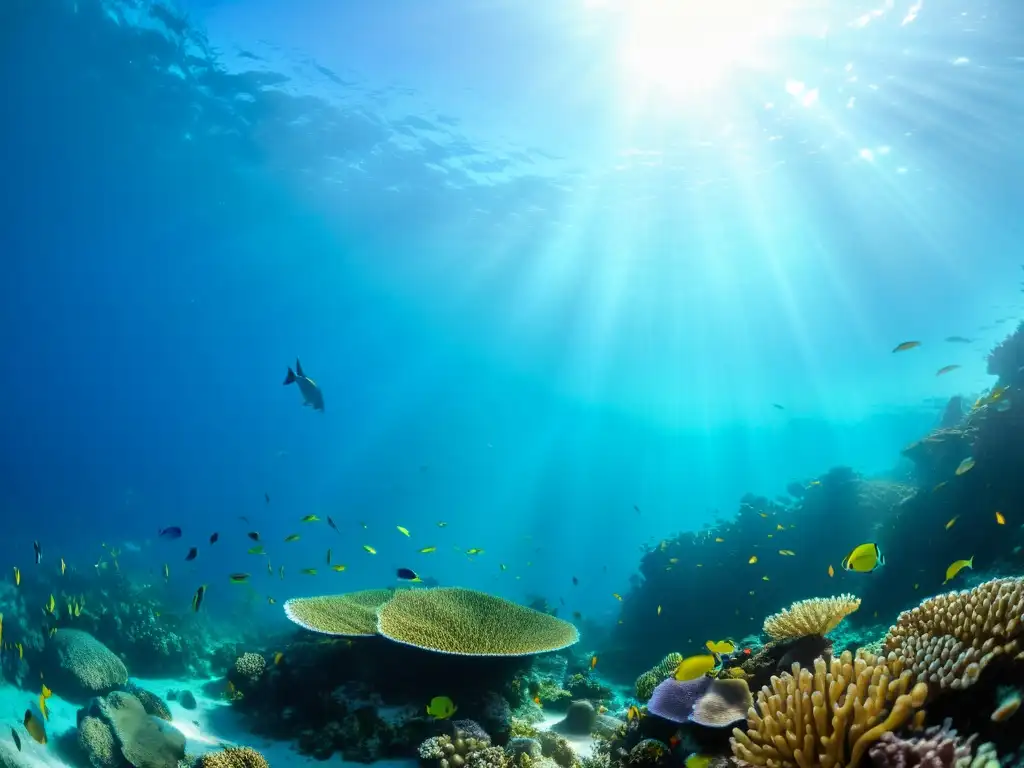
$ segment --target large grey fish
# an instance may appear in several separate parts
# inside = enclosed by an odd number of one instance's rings
[[[293,383],[297,383],[306,406],[312,406],[314,410],[324,411],[324,404],[322,392],[315,382],[304,375],[301,365],[298,359],[296,361],[295,371],[289,366],[286,378],[283,384],[288,385]]]

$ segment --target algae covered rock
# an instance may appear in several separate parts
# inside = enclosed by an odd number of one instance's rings
[[[53,691],[62,697],[74,701],[84,701],[94,696],[105,694],[125,684],[129,674],[121,659],[102,643],[86,632],[73,629],[59,629],[48,642],[44,659],[45,678]]]
[[[92,699],[89,704],[78,712],[78,743],[93,768],[177,768],[178,763],[185,755],[185,737],[165,721],[148,713],[138,698],[122,691],[115,691],[107,696]]]

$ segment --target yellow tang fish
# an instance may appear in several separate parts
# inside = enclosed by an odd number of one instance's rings
[[[426,708],[426,713],[437,719],[447,719],[457,711],[457,707],[449,697],[445,696],[439,696],[432,699]]]
[[[845,570],[865,573],[873,571],[885,563],[885,559],[876,543],[865,543],[856,547],[842,560],[841,565]]]
[[[679,662],[673,676],[677,681],[687,681],[699,678],[715,670],[719,665],[718,659],[712,654],[704,654],[685,658]]]
[[[401,533],[406,536],[410,536],[410,532],[405,527],[401,526],[396,526],[397,530]]]
[[[971,470],[975,466],[975,461],[973,457],[966,457],[955,470],[955,475],[962,475]]]
[[[368,545],[363,545],[363,549],[370,554],[374,555],[378,552],[372,547]]]
[[[756,555],[755,556],[751,556],[748,560],[748,564],[755,564],[759,561]]]
[[[435,546],[427,546],[418,551],[421,553],[431,553],[436,551],[437,547]]]
[[[965,560],[958,560],[951,564],[946,570],[944,584],[954,578],[959,572],[965,568],[973,569],[973,561],[974,557],[973,556],[969,559]]]
[[[714,654],[732,654],[735,650],[735,645],[731,642],[727,640],[717,641],[718,642],[709,640],[705,644],[706,648]]]
[[[20,570],[18,567],[14,567],[13,570],[14,581],[16,586],[20,586],[21,576]]]
[[[301,518],[301,522],[306,523],[317,522],[321,519],[317,515],[311,514],[305,516]]]
[[[692,753],[685,759],[684,764],[685,768],[708,768],[712,759],[710,756],[696,753]]]
[[[995,512],[995,518],[998,525],[1004,525],[1006,521],[1002,513],[998,511]]]

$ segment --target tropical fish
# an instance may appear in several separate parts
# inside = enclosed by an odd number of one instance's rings
[[[20,586],[21,576],[20,569],[17,567],[13,567],[13,574],[14,582],[16,586]]]
[[[206,591],[206,585],[201,585],[197,590],[191,602],[193,612],[197,612],[200,610]]]
[[[710,756],[696,753],[692,753],[685,759],[684,764],[685,768],[708,768],[712,759]]]
[[[331,548],[328,548],[326,555],[326,562],[329,566],[330,565],[332,560],[332,552]]]
[[[950,519],[945,525],[945,529],[948,530],[955,524],[959,517],[959,514]]]
[[[346,570],[347,566],[343,564],[335,564],[330,567],[336,572],[342,572]]]
[[[571,580],[574,586],[578,586],[579,582],[578,578],[574,575]]]
[[[299,534],[288,534],[284,539],[284,543],[289,543],[297,541],[301,538]]]
[[[162,539],[171,540],[175,540],[181,538],[182,534],[182,529],[177,526],[172,526],[158,530],[158,537]]]
[[[617,593],[612,593],[612,597],[621,602],[623,598]]]
[[[725,539],[721,537],[716,537],[715,540],[716,543],[724,543],[725,541]]]
[[[317,575],[317,568],[307,568],[300,570],[300,573],[304,575]]]
[[[340,531],[331,516],[327,516],[326,520],[329,526],[330,527],[340,534]]]
[[[41,561],[42,554],[40,545],[38,541],[34,541],[33,543],[35,562],[38,565]]]
[[[631,723],[635,721],[639,721],[642,716],[641,710],[637,706],[631,705],[627,711],[627,723]]]
[[[397,578],[413,582],[421,582],[422,580],[413,570],[406,568],[398,568],[396,572]]]
[[[315,514],[309,514],[304,516],[300,520],[300,522],[304,523],[308,523],[317,522],[321,519]]]
[[[590,669],[594,669],[596,666],[598,662],[598,657],[597,655],[593,655],[590,662]]]
[[[276,599],[271,596],[267,596],[267,601],[269,605],[275,605],[276,603]]]
[[[189,548],[189,550],[185,558],[186,561],[190,561],[195,559],[198,555],[198,551],[196,547]]]
[[[755,556],[751,556],[748,560],[748,564],[755,564],[759,561],[756,555]]]
[[[234,573],[229,576],[230,581],[233,583],[243,583],[248,581],[251,575],[247,573]]]
[[[285,573],[285,569],[283,565],[282,564],[279,568],[279,577],[282,581],[284,578]]]
[[[713,654],[703,654],[685,658],[679,662],[673,676],[677,681],[685,681],[697,679],[712,671],[719,666],[718,658]]]
[[[705,643],[707,649],[714,654],[732,654],[735,650],[735,645],[731,642],[727,640],[717,641],[710,641],[710,640]]]
[[[368,553],[372,555],[378,554],[377,553],[377,551],[372,547],[368,545],[363,545],[363,549]]]
[[[961,571],[966,568],[973,569],[973,562],[974,556],[966,560],[961,559],[954,562],[946,569],[944,584],[952,579]]]
[[[253,555],[262,555],[266,554],[265,549],[263,545],[257,545],[252,547],[247,550],[247,553]]]
[[[258,531],[251,531],[246,534],[252,540],[258,542],[260,539],[260,535]]]
[[[52,615],[55,614],[55,600],[53,594],[51,594],[48,601],[46,605],[46,611]]]
[[[268,559],[267,564],[267,569],[268,575],[272,576],[274,572],[273,567],[270,561]]]
[[[856,547],[842,560],[841,565],[845,570],[865,573],[870,572],[885,564],[885,559],[876,543],[865,543]]]
[[[23,721],[24,727],[31,737],[38,743],[44,745],[47,743],[47,737],[45,727],[42,721],[34,715],[31,709],[26,709]]]
[[[283,383],[285,385],[296,383],[302,396],[304,406],[310,406],[315,410],[324,411],[324,404],[322,392],[315,382],[305,376],[301,366],[300,361],[296,358],[295,371],[290,367],[288,368],[286,378]]]
[[[457,711],[457,707],[448,696],[439,696],[433,698],[426,708],[426,713],[437,719],[447,719]]]
[[[499,563],[499,567],[501,571],[503,571],[507,570],[507,568],[506,564],[502,563]]]
[[[49,711],[46,702],[52,695],[52,692],[44,683],[41,688],[41,692],[38,700],[40,711],[43,716],[44,720],[48,720],[49,716]]]
[[[897,345],[892,351],[893,353],[905,351],[912,349],[921,345],[921,341],[906,341]]]
[[[277,651],[273,657],[273,661],[274,665],[279,665],[283,661],[284,657],[283,652]]]
[[[418,551],[425,554],[428,553],[432,553],[436,551],[437,547],[435,546],[427,546]]]
[[[17,732],[11,727],[11,733],[12,739],[18,751],[22,750],[21,740]]]
[[[1004,525],[1006,521],[1004,516],[1001,512],[997,511],[995,513],[995,518],[998,525]]]
[[[955,470],[955,475],[962,475],[971,470],[975,466],[975,461],[973,457],[966,457]]]
[[[478,548],[473,548],[465,551],[467,555],[478,555],[484,553],[484,549]]]
[[[972,339],[967,338],[962,336],[950,336],[946,337],[945,341],[951,343],[972,343]]]
[[[662,606],[659,604],[657,607],[657,615],[660,616],[662,612]]]
[[[400,526],[396,526],[397,530],[401,533],[406,536],[410,536],[410,532],[405,527],[398,525]]]
[[[211,545],[217,542],[219,538],[219,533],[217,532],[213,532],[209,538],[209,542]]]
[[[785,556],[795,556],[796,553],[792,550],[784,549],[780,550],[779,549],[779,554]]]
[[[834,569],[832,565],[830,564],[828,568],[828,574],[830,578],[835,576],[834,575]]]
[[[936,373],[936,376],[940,376],[955,370],[961,367],[959,364],[952,364],[941,367]]]
[[[768,576],[767,575],[763,575],[765,576],[762,576],[762,580],[766,582],[770,580]]]
[[[65,561],[62,557],[60,560],[61,574],[65,576],[66,570],[66,565]]]
[[[270,503],[270,498],[269,493],[265,492],[264,497],[265,495],[265,503],[268,504]]]
[[[437,527],[442,528],[446,527],[449,523],[442,521],[437,522]]]

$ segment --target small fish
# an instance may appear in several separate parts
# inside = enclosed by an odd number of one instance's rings
[[[748,560],[748,564],[752,565],[757,563],[758,559],[756,555],[755,556],[751,556]]]
[[[590,662],[590,669],[593,670],[596,666],[598,662],[598,657],[597,655],[593,655]]]
[[[301,570],[300,573],[304,575],[317,575],[317,568],[307,568]]]
[[[268,575],[272,576],[274,572],[273,567],[270,561],[268,559],[267,564],[267,569]]]
[[[476,555],[483,554],[485,549],[477,548],[471,548],[473,549],[466,550],[466,554],[471,556]]]
[[[866,573],[870,572],[885,564],[885,558],[876,543],[865,543],[856,547],[842,560],[841,565],[844,570]]]
[[[945,525],[945,529],[948,530],[955,524],[959,517],[959,514],[950,519]]]
[[[280,665],[284,658],[283,652],[277,651],[273,657],[273,661],[274,665]]]
[[[248,549],[247,553],[251,555],[265,555],[265,549],[263,545],[258,545]]]
[[[279,577],[282,581],[283,580],[285,575],[285,569],[283,565],[282,564],[279,568]]]
[[[576,587],[579,583],[578,577],[574,576],[572,578],[572,584]]]
[[[17,647],[19,656],[19,660],[24,658],[24,648],[22,643],[18,642],[16,647]]]
[[[41,561],[42,554],[40,545],[38,541],[34,541],[33,543],[35,562],[38,565]]]
[[[437,527],[442,528],[446,527],[449,523],[442,521],[440,521],[436,523]]]
[[[573,618],[578,621],[578,620],[582,620],[582,615],[580,611],[574,611],[573,614]],[[621,598],[617,598],[620,599],[621,601]]]
[[[725,539],[721,537],[716,537],[715,540],[716,543],[724,543],[725,541]]]
[[[656,612],[658,616],[660,616],[662,612],[662,607],[660,604],[657,606],[657,610]]]
[[[787,549],[783,549],[778,551],[780,555],[787,556],[795,556],[796,553],[792,550]]]
[[[612,597],[619,601],[621,601],[624,599],[617,593],[612,593]]]
[[[949,343],[972,343],[972,339],[967,338],[962,336],[950,336],[946,337],[945,341]]]
[[[326,520],[330,528],[331,528],[340,534],[340,531],[331,516],[327,516]]]
[[[189,548],[189,550],[185,558],[186,561],[191,561],[195,559],[198,555],[198,551],[196,547]]]
[[[284,542],[287,543],[298,541],[302,537],[298,534],[289,534],[284,538]]]
[[[955,370],[961,367],[959,364],[952,364],[941,367],[936,373],[936,376],[940,376]]]
[[[1006,521],[1004,516],[1001,512],[997,511],[995,513],[995,519],[998,525],[1005,525]]]
[[[766,582],[770,580],[768,576],[766,575],[764,576],[762,576],[762,580]]]
[[[169,566],[169,565],[165,563],[163,567],[163,573],[165,580],[169,580],[170,575]]]
[[[269,605],[275,605],[276,603],[276,599],[271,596],[267,596],[267,601]]]
[[[322,392],[316,383],[304,375],[300,362],[296,358],[295,371],[290,367],[288,368],[286,378],[283,383],[284,385],[297,384],[302,397],[304,406],[311,406],[314,410],[318,410],[324,413],[324,404]]]
[[[503,563],[499,563],[499,567],[501,571],[505,571],[507,570],[507,566]],[[564,606],[564,602],[563,600],[563,604]]]
[[[830,564],[828,568],[828,574],[830,578],[835,576],[834,575],[834,569],[832,565]]]
[[[191,604],[193,612],[197,612],[200,610],[206,591],[206,585],[200,585],[192,599]]]
[[[336,572],[342,572],[346,570],[347,566],[343,564],[335,564],[330,567]]]
[[[782,525],[777,523],[776,530],[779,531],[785,530],[785,527]]]
[[[65,576],[66,570],[66,565],[65,561],[62,557],[60,560],[61,574]]]
[[[697,679],[713,671],[719,664],[717,657],[713,654],[704,654],[685,658],[679,662],[673,676],[677,681],[687,681]]]
[[[230,581],[233,583],[243,583],[248,581],[251,575],[247,573],[234,573],[229,576]]]
[[[778,403],[772,403],[772,407],[778,410],[785,410],[784,406]]]
[[[966,560],[961,559],[954,562],[946,569],[944,584],[952,579],[961,571],[966,568],[973,569],[973,562],[974,556]]]
[[[627,711],[627,723],[631,723],[635,721],[639,721],[642,717],[642,713],[638,707],[634,705],[630,705],[629,709]]]
[[[17,732],[11,727],[11,733],[12,739],[18,751],[22,750],[21,740]]]
[[[709,768],[712,758],[707,755],[695,753],[692,753],[684,760],[684,768]]]
[[[975,461],[973,457],[966,457],[955,470],[955,475],[960,476],[971,470],[975,465]]]
[[[328,548],[326,555],[326,563],[331,566],[332,558],[332,552],[331,548]]]
[[[447,719],[457,711],[457,707],[448,696],[439,696],[433,698],[426,708],[426,713],[437,719]]]
[[[360,525],[361,525],[363,529],[368,529],[368,525],[365,522],[361,521],[360,520]]]
[[[24,727],[31,737],[38,743],[44,745],[48,742],[44,724],[33,713],[30,709],[26,709],[23,721]]]
[[[20,586],[21,579],[21,575],[19,567],[13,567],[13,574],[14,582],[16,586]]]
[[[732,654],[735,650],[735,644],[728,640],[716,641],[710,641],[710,640],[705,643],[706,648],[714,654]]]
[[[211,545],[217,542],[219,538],[219,533],[217,532],[213,532],[209,538],[209,542]]]
[[[259,532],[255,531],[251,531],[246,534],[250,539],[257,542],[260,540],[260,536]]]
[[[182,528],[175,526],[158,529],[158,537],[162,539],[171,540],[175,540],[181,538],[182,534]]]
[[[53,595],[51,594],[48,601],[46,605],[46,611],[52,615],[55,614],[55,600]]]
[[[321,520],[317,515],[313,514],[308,514],[301,518],[299,522],[306,523],[317,522]]]
[[[398,525],[400,526],[396,526],[397,530],[408,538],[410,536],[410,532],[405,527]]]
[[[412,582],[421,582],[422,580],[415,572],[407,568],[398,568],[396,572],[397,578]]]
[[[372,547],[368,545],[363,545],[363,549],[368,553],[372,555],[376,555],[377,551]]]
[[[431,553],[435,552],[437,548],[436,546],[428,546],[419,550],[419,552],[424,554]]]
[[[893,353],[905,351],[915,348],[921,345],[921,341],[906,341],[897,345],[892,351]]]

